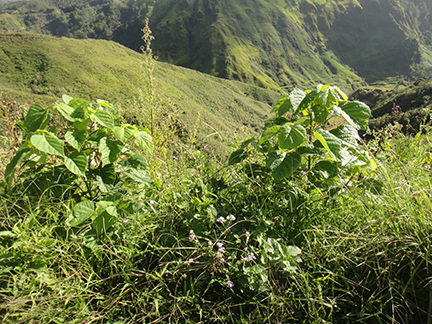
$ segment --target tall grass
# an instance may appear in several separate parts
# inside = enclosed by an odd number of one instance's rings
[[[376,153],[377,169],[361,178],[335,196],[323,191],[315,195],[305,190],[305,184],[293,181],[275,182],[264,173],[258,174],[237,166],[228,167],[225,161],[210,159],[191,143],[173,142],[169,149],[173,151],[155,185],[140,192],[130,190],[122,199],[136,203],[136,209],[126,208],[109,235],[102,239],[89,240],[82,234],[89,230],[88,225],[78,228],[65,227],[65,221],[76,202],[74,196],[64,194],[58,197],[42,193],[30,195],[25,181],[12,192],[6,190],[3,182],[0,209],[0,319],[4,323],[326,323],[360,322],[365,323],[430,323],[432,318],[431,255],[431,136],[419,134],[415,137],[398,136],[386,139],[384,145],[371,141],[367,146]],[[3,153],[12,147],[3,144]]]

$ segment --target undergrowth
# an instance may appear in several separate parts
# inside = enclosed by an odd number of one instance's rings
[[[150,157],[145,170],[158,175],[141,187],[131,173],[129,181],[122,178],[128,154],[124,158],[108,158],[100,142],[88,142],[80,152],[91,160],[82,176],[71,183],[60,181],[42,191],[30,194],[30,185],[42,177],[53,177],[63,160],[56,158],[43,145],[27,146],[48,155],[44,173],[39,173],[33,156],[29,156],[23,166],[17,164],[15,183],[2,182],[0,232],[0,318],[3,323],[288,323],[429,323],[432,315],[431,258],[431,137],[421,132],[414,137],[385,135],[366,144],[358,141],[356,151],[350,150],[351,158],[360,158],[364,163],[357,168],[338,160],[339,149],[330,142],[331,136],[324,118],[308,123],[300,118],[305,128],[314,127],[313,131],[304,133],[290,114],[283,117],[291,120],[275,128],[275,121],[267,125],[275,137],[257,141],[255,147],[243,146],[249,157],[237,150],[228,162],[211,159],[189,143],[173,142],[156,164]],[[1,126],[5,134],[1,153],[16,152],[21,142],[38,143],[30,138],[55,131],[59,139],[65,134],[60,127],[76,127],[73,111],[66,107],[76,102],[66,98],[63,108],[64,124],[54,119],[48,130],[25,129],[21,132],[13,126],[22,109],[9,104],[14,113],[2,114]],[[115,127],[129,128],[135,134],[138,130],[118,119],[119,126],[107,124],[92,115],[100,111],[90,104],[89,140],[94,132],[103,132],[111,142],[122,141],[125,153],[129,145]],[[265,166],[269,154],[283,154],[283,160],[294,151],[307,156],[286,172],[274,172],[281,164]],[[117,178],[110,188],[102,177],[93,179],[90,175],[107,165],[113,166],[108,173]],[[283,126],[295,127],[302,136],[290,140],[291,132],[281,132]],[[277,105],[296,110],[295,97]],[[321,99],[324,92],[334,95],[335,87],[321,87],[317,91]],[[267,140],[271,140],[272,149],[262,150]],[[336,102],[343,107],[347,107],[342,95]],[[154,134],[164,131],[155,124]],[[33,108],[22,108],[24,115]],[[303,140],[309,149],[302,151]]]

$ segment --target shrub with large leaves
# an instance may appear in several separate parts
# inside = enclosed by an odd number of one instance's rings
[[[229,164],[236,164],[246,159],[250,154],[250,147],[256,148],[265,155],[265,169],[272,175],[275,180],[282,180],[303,172],[318,185],[330,186],[339,180],[343,176],[350,176],[370,165],[374,166],[374,161],[368,153],[362,149],[359,143],[358,129],[367,129],[367,121],[371,116],[370,108],[364,103],[357,101],[349,101],[347,97],[338,87],[319,84],[315,90],[305,91],[295,88],[287,97],[280,99],[273,110],[277,116],[267,121],[265,129],[261,137],[250,139],[244,142],[239,149],[232,153],[229,160]]]
[[[30,107],[23,121],[18,123],[25,133],[20,147],[7,166],[5,172],[6,186],[13,191],[18,186],[24,186],[16,192],[25,192],[27,197],[34,195],[39,198],[46,195],[50,198],[67,199],[66,192],[78,202],[66,222],[69,226],[78,226],[91,217],[96,234],[101,234],[109,228],[117,217],[118,205],[124,206],[124,197],[120,194],[122,189],[127,187],[136,189],[150,184],[150,177],[148,172],[146,156],[151,155],[153,151],[153,143],[148,131],[133,125],[125,124],[120,116],[111,105],[104,101],[92,103],[64,95],[62,100],[46,108],[36,104]],[[139,154],[133,149],[140,150]],[[14,178],[18,174],[18,181]]]

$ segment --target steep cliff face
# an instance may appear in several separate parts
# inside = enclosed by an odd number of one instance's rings
[[[154,48],[160,59],[223,77],[256,83],[263,86],[289,85],[312,82],[333,82],[337,79],[359,84],[362,80],[353,73],[325,48],[325,44],[321,34],[316,30],[312,34],[307,21],[308,15],[300,12],[300,3],[296,1],[230,0],[159,0],[155,6],[150,17],[152,28],[156,37]]]
[[[370,82],[397,77],[412,79],[429,74],[431,63],[431,12],[432,2],[425,0],[349,0],[336,2],[328,0],[279,0],[270,2],[262,0],[179,0],[158,0],[151,16],[152,25],[156,35],[155,48],[162,59],[220,76],[269,85],[275,82],[280,85],[289,85],[295,83],[305,83],[309,81],[358,83],[360,79],[347,67],[353,68],[357,75]]]
[[[150,18],[152,28],[156,39],[153,45],[153,49],[161,59],[177,65],[187,66],[200,71],[224,77],[228,77],[225,71],[225,51],[227,46],[224,41],[223,36],[217,25],[220,11],[220,2],[208,0],[189,1],[185,0],[159,0],[152,12]]]
[[[351,67],[360,75],[370,81],[382,80],[389,77],[406,76],[416,77],[416,70],[419,66],[430,67],[430,57],[428,53],[432,45],[430,36],[431,30],[431,10],[432,2],[419,0],[414,1],[378,0],[361,0],[361,4],[337,15],[330,26],[320,26],[323,33],[327,40],[327,45],[343,62]]]

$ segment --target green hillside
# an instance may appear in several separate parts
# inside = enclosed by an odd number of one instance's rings
[[[111,41],[99,40],[81,40],[26,34],[0,34],[0,95],[9,101],[51,103],[63,94],[94,100],[99,98],[108,100],[121,107],[124,113],[130,116],[136,113],[142,114],[145,109],[147,71],[143,66],[143,55]],[[203,144],[209,144],[220,153],[224,152],[236,129],[240,136],[253,133],[260,128],[271,109],[270,104],[274,103],[281,95],[276,92],[234,81],[220,79],[188,69],[173,66],[167,63],[155,62],[154,85],[159,103],[165,109],[170,109],[178,114],[178,126],[188,132],[197,132],[197,137],[203,140]],[[225,142],[221,148],[220,142]]]
[[[150,16],[156,38],[154,49],[162,59],[178,64],[224,77],[258,84],[267,87],[275,87],[283,85],[337,82],[346,88],[357,87],[362,83],[361,79],[325,47],[325,40],[319,32],[311,30],[309,22],[310,13],[302,13],[298,3],[285,1],[255,1],[249,0],[240,2],[232,0],[224,1],[192,1],[160,0],[155,6]]]
[[[407,85],[411,79],[430,73],[430,0],[176,0],[34,0],[8,3],[0,7],[0,39],[0,324],[50,323],[97,324],[166,323],[180,324],[345,323],[431,323],[432,315],[432,152],[431,113],[432,81],[423,79]],[[418,122],[416,136],[405,136],[395,127],[384,127],[367,141],[361,139],[372,115],[385,126],[393,117]],[[162,61],[155,61],[149,47],[138,50],[151,33],[141,31],[146,16],[150,17],[156,39],[152,45]],[[365,84],[365,80],[376,82],[347,96],[343,92]],[[307,86],[319,82],[336,82],[343,90],[332,84]]]
[[[372,112],[373,116],[369,124],[371,129],[379,130],[390,124],[395,124],[395,121],[402,126],[400,130],[406,133],[414,133],[418,132],[421,125],[430,120],[430,114],[432,107],[432,82],[419,79],[413,84],[406,87],[402,86],[398,86],[393,89],[379,88],[369,87],[357,90],[350,96],[354,100],[360,100],[366,103],[373,108]]]
[[[395,83],[402,79],[408,82],[422,76],[426,77],[430,74],[432,63],[432,40],[430,16],[432,12],[432,3],[426,0],[411,1],[403,0],[347,0],[340,2],[325,0],[279,0],[275,1],[253,0],[126,0],[116,1],[100,0],[89,2],[81,0],[68,1],[60,0],[32,0],[23,2],[10,3],[0,7],[0,31],[24,31],[78,38],[99,38],[113,40],[136,50],[141,46],[140,35],[146,16],[150,18],[150,24],[155,36],[154,50],[161,60],[187,67],[220,77],[239,80],[271,88],[296,84],[308,86],[317,82],[328,83],[335,82],[347,90],[354,89],[367,82],[385,80]]]

